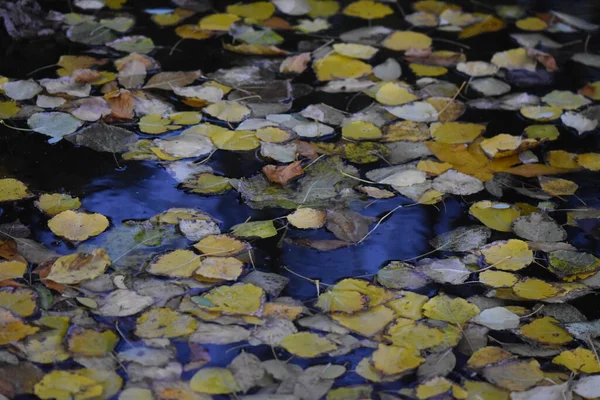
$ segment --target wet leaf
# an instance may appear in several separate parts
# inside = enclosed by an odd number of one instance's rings
[[[183,336],[190,334],[197,328],[197,322],[193,317],[183,314],[177,312],[168,308],[155,308],[146,312],[139,317],[136,322],[135,335],[142,338],[171,338]]]
[[[48,226],[54,234],[65,238],[72,241],[83,241],[93,236],[97,236],[106,230],[109,225],[109,221],[104,215],[96,213],[91,214],[69,210],[67,210],[58,214],[48,221]]]
[[[54,216],[64,211],[69,210],[75,210],[82,206],[79,198],[71,196],[67,194],[57,193],[51,194],[45,194],[41,195],[35,203],[38,208],[50,216]]]
[[[325,338],[314,333],[304,332],[299,332],[285,337],[279,345],[292,354],[304,358],[313,358],[336,349],[337,347],[334,343]]]
[[[66,113],[58,112],[46,112],[44,113],[34,113],[27,121],[28,125],[36,132],[41,133],[45,135],[50,136],[49,143],[55,143],[61,140],[64,136],[75,132],[83,123],[83,122]]]
[[[444,294],[441,294],[430,299],[423,307],[424,314],[429,318],[435,319],[448,322],[455,324],[463,324],[480,312],[478,307],[461,298],[451,298]]]
[[[78,253],[60,257],[51,265],[50,272],[45,278],[54,282],[64,284],[76,284],[82,281],[92,279],[102,275],[110,264],[111,260],[103,249],[99,248],[94,250],[91,254],[82,253]]]
[[[10,178],[0,179],[0,202],[9,201],[13,201],[25,199],[33,196],[29,191],[26,185],[22,182],[16,179]]]

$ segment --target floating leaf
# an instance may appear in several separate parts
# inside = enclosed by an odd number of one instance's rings
[[[55,370],[45,375],[42,380],[35,385],[34,390],[36,395],[43,399],[52,399],[63,400],[74,398],[83,399],[96,397],[102,395],[103,391],[103,386],[96,380],[86,377],[79,373],[82,370],[71,372],[67,371]]]
[[[564,366],[576,374],[581,373],[593,374],[600,372],[600,365],[594,353],[590,350],[579,347],[573,350],[567,350],[562,352],[557,356],[553,358],[552,362],[555,364]]]
[[[520,327],[519,332],[520,334],[529,339],[547,345],[562,345],[571,342],[573,338],[566,330],[558,325],[559,321],[551,317],[542,317]]]
[[[202,368],[192,378],[190,381],[190,388],[196,392],[211,394],[225,394],[234,393],[241,390],[236,382],[231,372],[225,368]]]
[[[91,214],[69,210],[67,210],[58,214],[48,221],[48,226],[54,234],[65,238],[72,241],[83,241],[93,236],[97,236],[106,230],[109,225],[109,221],[104,215],[96,213]]]
[[[0,179],[0,202],[9,201],[13,201],[25,199],[33,196],[29,191],[26,185],[22,182],[16,179],[10,178]]]
[[[41,195],[35,203],[38,208],[50,216],[54,216],[64,211],[69,210],[73,210],[77,209],[82,206],[79,198],[68,195],[69,194],[55,193],[53,194],[45,194]]]
[[[510,232],[512,223],[520,216],[520,211],[515,207],[509,204],[503,203],[497,203],[485,200],[474,203],[469,209],[469,213],[479,220],[485,225],[492,229],[504,232]]]
[[[308,358],[313,358],[336,349],[337,347],[334,343],[325,338],[314,333],[304,332],[299,332],[285,337],[279,345],[289,352],[299,357]]]
[[[231,286],[223,286],[215,288],[200,297],[195,297],[191,299],[200,307],[208,311],[218,312],[227,314],[248,315],[253,315],[258,314],[264,301],[264,293],[263,289],[252,284],[241,283]]]
[[[423,307],[424,314],[429,318],[440,320],[456,324],[463,324],[479,313],[480,311],[478,307],[461,298],[451,298],[446,295],[442,294],[431,298]]]
[[[136,321],[135,335],[142,338],[171,338],[188,335],[195,331],[198,322],[192,317],[178,312],[168,308],[156,308],[142,314]]]
[[[99,248],[94,250],[91,254],[79,253],[68,255],[60,257],[51,265],[50,272],[45,278],[54,282],[62,284],[76,284],[82,281],[93,279],[103,274],[111,262],[109,257],[103,249]]]
[[[258,237],[263,239],[275,236],[277,235],[277,230],[274,225],[272,220],[267,221],[247,222],[233,226],[231,229],[233,235],[237,237],[248,238]]]
[[[320,81],[326,81],[351,78],[359,78],[370,74],[372,70],[370,65],[356,59],[337,54],[331,54],[314,62],[313,67],[315,70],[317,77]]]
[[[10,311],[6,309],[0,309],[0,327],[2,332],[0,335],[0,345],[5,345],[22,340],[24,338],[37,332],[39,328],[28,325]]]
[[[91,329],[87,329],[80,327],[75,327],[69,332],[68,341],[68,347],[71,352],[87,357],[94,357],[105,356],[113,351],[119,340],[118,336],[113,332],[109,330],[103,331],[99,331]]]
[[[418,351],[414,348],[409,347],[391,346],[380,344],[377,349],[372,354],[373,367],[379,372],[384,375],[396,375],[414,369],[423,363],[424,359],[420,356]]]
[[[191,277],[201,264],[201,256],[189,250],[179,249],[163,255],[154,260],[148,267],[147,271],[152,274],[173,277]]]
[[[350,4],[343,10],[343,14],[349,16],[356,17],[369,20],[382,18],[388,15],[393,14],[393,10],[389,6],[370,0],[360,0],[354,2]]]
[[[487,264],[497,269],[508,271],[514,271],[519,270],[527,266],[533,262],[533,253],[529,248],[526,242],[514,239],[512,239],[505,241],[500,241],[494,242],[481,248],[481,251]]]
[[[75,132],[83,123],[82,121],[66,113],[58,112],[46,112],[42,113],[35,113],[27,120],[27,124],[31,127],[33,131],[52,137],[48,142],[51,143],[55,143],[61,140],[64,136]]]

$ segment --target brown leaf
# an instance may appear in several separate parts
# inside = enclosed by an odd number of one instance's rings
[[[117,92],[110,93],[104,96],[105,99],[109,104],[111,108],[111,116],[116,119],[133,119],[134,115],[134,111],[135,103],[134,98],[129,90],[122,89]]]
[[[293,141],[296,145],[296,151],[298,155],[305,157],[309,159],[314,159],[318,158],[318,154],[315,150],[311,145],[310,143],[304,141],[298,140]]]
[[[301,161],[297,161],[285,166],[266,165],[262,170],[265,175],[270,181],[281,184],[286,184],[290,180],[294,178],[303,174],[305,172],[301,166]]]
[[[324,240],[302,239],[286,239],[286,242],[291,244],[310,248],[322,251],[327,251],[334,250],[352,245],[352,243],[347,242],[340,240]]]
[[[7,260],[12,260],[27,263],[27,260],[19,254],[15,240],[9,239],[4,241],[0,241],[0,258],[3,258]]]
[[[308,63],[311,59],[311,53],[308,52],[288,57],[284,59],[280,66],[280,72],[285,73],[294,73],[299,74],[305,71]]]
[[[548,72],[553,72],[559,70],[555,58],[551,54],[547,53],[534,49],[528,49],[527,52],[528,56],[535,57],[538,62],[543,65]]]
[[[294,28],[293,26],[289,24],[289,22],[279,17],[272,17],[263,21],[262,20],[262,25],[274,29],[289,30],[293,30]]]
[[[92,82],[100,78],[101,74],[97,71],[89,69],[76,69],[70,74],[74,81],[82,83],[87,83]]]
[[[360,214],[350,210],[328,210],[327,215],[326,228],[332,232],[337,238],[350,243],[357,243],[367,235],[369,231],[369,226],[375,219],[371,217],[366,217]]]
[[[597,96],[596,92],[597,92],[596,88],[595,86],[590,84],[591,83],[587,83],[583,88],[579,89],[578,94],[591,98],[593,98]]]
[[[197,70],[198,71],[187,71],[165,72],[158,73],[151,77],[143,88],[146,89],[154,89],[171,90],[175,87],[182,87],[190,84],[202,75],[201,71]]]

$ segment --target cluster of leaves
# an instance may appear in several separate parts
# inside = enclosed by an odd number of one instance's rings
[[[29,130],[95,150],[120,154],[125,161],[158,161],[185,190],[205,196],[236,190],[250,207],[285,209],[284,217],[260,221],[246,221],[225,230],[217,219],[197,209],[171,208],[145,221],[112,222],[104,215],[83,211],[80,199],[64,193],[38,194],[14,177],[0,178],[0,203],[8,204],[34,201],[54,235],[78,248],[73,254],[60,255],[31,239],[29,229],[18,221],[0,226],[0,317],[1,395],[32,393],[43,399],[181,399],[203,399],[222,394],[251,399],[351,399],[378,398],[534,399],[599,398],[600,364],[596,351],[600,322],[589,320],[568,302],[600,289],[600,259],[567,243],[567,232],[557,220],[565,216],[570,227],[600,216],[599,209],[561,210],[558,203],[577,193],[578,183],[555,175],[600,170],[600,153],[543,149],[566,132],[574,138],[595,133],[599,118],[600,82],[591,82],[575,92],[553,89],[540,96],[511,89],[544,82],[560,69],[555,53],[566,46],[543,34],[593,32],[599,27],[559,11],[527,17],[522,7],[501,6],[488,13],[470,12],[443,1],[416,1],[403,21],[413,28],[401,30],[371,22],[396,17],[395,5],[387,1],[277,0],[234,4],[214,13],[201,2],[177,1],[178,8],[152,12],[150,20],[163,27],[172,27],[181,40],[219,40],[225,51],[263,58],[204,74],[200,71],[164,71],[152,54],[156,47],[150,37],[130,34],[137,20],[117,10],[111,19],[84,13],[51,13],[48,18],[62,26],[68,40],[93,47],[104,58],[67,54],[58,60],[57,78],[15,80],[0,76],[0,119],[6,127],[25,119]],[[468,209],[473,223],[432,238],[430,257],[390,262],[371,279],[349,277],[327,287],[313,280],[319,297],[308,305],[284,294],[289,279],[255,264],[253,241],[277,237],[288,244],[326,251],[362,244],[400,205],[379,219],[359,214],[356,205],[401,196],[419,207],[435,207],[451,196],[478,196]],[[461,41],[509,28],[516,47],[493,54],[489,61],[469,60],[463,52],[437,49],[434,38],[418,31],[431,30],[453,34]],[[267,165],[250,178],[226,177],[210,168],[211,155],[217,151],[257,152]],[[524,132],[486,134],[486,124],[459,120],[466,111],[495,110],[520,115],[529,122]],[[373,104],[353,114],[319,102],[296,110],[293,100],[311,91],[371,98]],[[367,19],[370,25],[342,33],[325,43],[310,39],[315,32],[328,31],[339,14],[356,22]],[[240,344],[247,348],[225,366],[214,366],[204,346]],[[74,5],[84,10],[127,7],[119,0],[74,0]],[[367,354],[354,367],[322,361],[356,352]],[[600,68],[600,56],[585,52],[570,55],[572,62]],[[363,379],[361,385],[333,387],[337,379],[353,372]],[[309,41],[296,49],[285,48],[285,38],[294,33]],[[336,239],[310,239],[302,236],[306,231],[327,229]],[[482,294],[462,298],[455,295],[463,285],[478,285]],[[381,389],[410,375],[409,386],[392,392]],[[251,353],[256,346],[272,347],[274,360]],[[538,204],[502,201],[512,191]],[[187,360],[177,358],[176,342],[186,346]],[[81,243],[99,235],[103,248]],[[308,76],[315,80],[313,86],[297,83]],[[459,86],[452,82],[451,75],[468,81]]]

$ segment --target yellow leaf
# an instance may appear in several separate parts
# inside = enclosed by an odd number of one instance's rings
[[[354,121],[345,125],[342,129],[342,135],[344,138],[356,140],[370,140],[377,139],[382,137],[382,133],[380,129],[375,125],[373,123],[361,121]]]
[[[199,210],[188,208],[172,208],[154,217],[150,222],[154,222],[154,218],[158,223],[170,224],[173,225],[178,225],[181,220],[204,221],[212,221],[211,216]]]
[[[275,143],[280,143],[287,142],[295,136],[288,131],[278,127],[273,127],[268,127],[257,129],[255,134],[257,138],[264,142]]]
[[[198,323],[192,316],[182,314],[169,308],[155,308],[144,313],[137,319],[136,324],[135,335],[141,338],[170,338],[188,335],[195,331]]]
[[[174,113],[169,115],[169,119],[174,123],[184,125],[194,125],[199,123],[202,119],[202,114],[198,112],[190,111],[186,111],[184,112],[180,112]]]
[[[577,156],[577,164],[580,166],[593,171],[600,171],[600,153],[585,153]]]
[[[487,380],[496,385],[512,391],[523,391],[532,387],[545,378],[543,371],[541,371],[539,362],[536,360],[514,360],[487,367],[483,370],[482,374]]]
[[[536,17],[530,17],[518,20],[515,24],[519,29],[527,31],[542,31],[548,28],[548,24],[544,21]]]
[[[555,286],[538,278],[525,278],[524,280],[514,285],[512,289],[516,295],[524,299],[533,300],[540,300],[556,296],[561,291]]]
[[[11,178],[0,179],[0,202],[7,201],[13,201],[28,198],[32,196],[27,187],[24,183],[18,180]]]
[[[260,21],[265,20],[271,17],[275,11],[275,7],[272,3],[265,1],[252,2],[254,3],[244,4],[241,3],[227,6],[226,11],[227,13],[236,15],[243,18],[251,18],[255,20]]]
[[[54,193],[52,194],[44,194],[40,196],[38,200],[35,201],[35,205],[41,210],[45,213],[50,216],[54,216],[64,211],[69,210],[73,210],[77,209],[81,207],[81,203],[79,198],[70,196],[69,194]]]
[[[110,330],[102,331],[91,329],[87,329],[78,326],[70,330],[68,340],[68,349],[72,352],[85,357],[98,357],[105,356],[112,352],[119,341],[119,337]]]
[[[562,345],[570,342],[574,339],[566,330],[558,325],[560,321],[548,316],[538,318],[531,322],[520,327],[519,332],[520,334],[529,339],[547,345]]]
[[[207,31],[228,31],[231,25],[236,21],[240,20],[240,17],[236,15],[224,13],[219,13],[215,14],[211,14],[204,17],[200,20],[198,24],[201,29]]]
[[[546,153],[546,161],[550,166],[563,169],[575,169],[579,167],[577,160],[578,155],[574,153],[570,153],[563,150],[554,150]]]
[[[227,191],[233,188],[229,178],[208,173],[202,173],[197,175],[197,179],[184,182],[183,186],[195,193],[206,194],[219,194]]]
[[[258,315],[265,300],[265,294],[263,289],[252,284],[236,284],[231,286],[220,286],[213,289],[201,296],[192,298],[194,302],[196,302],[200,308],[213,312],[218,312],[226,314],[241,315]]]
[[[24,274],[27,269],[27,263],[21,261],[11,260],[0,261],[0,281],[22,278]]]
[[[338,290],[329,290],[319,296],[316,306],[326,312],[337,312],[352,313],[366,309],[368,307],[369,299],[367,296],[356,291],[344,290],[346,291]]]
[[[432,43],[432,39],[428,36],[421,33],[410,31],[395,31],[382,42],[382,45],[386,48],[396,51],[405,51],[411,49],[426,49],[430,47]]]
[[[553,178],[545,176],[540,176],[539,179],[540,183],[540,187],[546,192],[554,196],[571,195],[575,194],[576,190],[578,189],[578,185],[574,182],[568,180],[557,178]]]
[[[243,43],[235,45],[224,43],[222,47],[226,50],[241,54],[260,55],[283,55],[287,54],[287,51],[283,50],[278,47],[274,45],[252,44]]]
[[[237,123],[241,121],[250,115],[251,111],[249,108],[235,101],[219,101],[221,102],[214,103],[204,108],[203,111],[211,116],[224,121]],[[238,132],[249,133],[244,131],[235,131]],[[210,138],[214,140],[215,135]]]
[[[317,76],[320,81],[326,81],[350,78],[359,78],[371,74],[372,70],[371,66],[365,62],[338,54],[333,53],[323,58],[318,60],[313,63],[313,67]]]
[[[518,276],[514,274],[508,272],[488,270],[479,274],[479,278],[480,282],[487,286],[498,288],[506,288],[514,286],[518,281]]]
[[[400,105],[412,102],[419,98],[412,93],[408,89],[397,84],[392,82],[386,82],[379,88],[375,94],[375,99],[380,103],[386,105]]]
[[[233,375],[227,368],[202,368],[194,375],[190,381],[190,388],[196,392],[211,394],[225,394],[234,393],[241,390],[237,384]]]
[[[441,122],[446,122],[453,121],[457,119],[465,112],[466,108],[465,104],[460,101],[451,98],[443,97],[430,97],[426,99],[425,98],[425,102],[431,104],[436,110],[438,114],[436,119]]]
[[[300,332],[286,336],[280,343],[281,348],[282,347],[290,353],[303,358],[313,358],[337,349],[337,345],[325,338],[314,333],[304,332]]]
[[[334,15],[338,13],[340,6],[338,2],[334,0],[307,0],[311,8],[310,12],[307,14],[313,19],[321,17],[323,18],[327,18]]]
[[[40,329],[26,324],[20,318],[7,309],[0,309],[0,345],[6,345],[13,342],[17,342],[24,338],[37,332]]]
[[[347,57],[356,58],[360,59],[367,60],[373,57],[378,51],[378,49],[372,46],[354,43],[337,43],[333,45],[334,51],[339,54]]]
[[[423,12],[429,12],[438,15],[442,14],[445,10],[454,10],[459,11],[460,7],[457,5],[436,0],[421,0],[423,1],[418,1],[413,4],[412,5],[415,10]]]
[[[487,138],[482,141],[480,145],[483,151],[491,158],[500,158],[512,155],[519,151],[535,147],[539,142],[533,139],[523,139],[518,136],[514,136],[507,134],[500,134],[491,138]]]
[[[35,291],[25,288],[8,287],[0,289],[0,306],[10,311],[19,316],[24,317],[30,316],[35,312],[37,296]]]
[[[560,174],[569,173],[574,171],[568,169],[564,169],[553,167],[543,164],[525,164],[520,166],[504,169],[503,171],[510,174],[527,177],[535,177],[543,175]]]
[[[98,398],[105,400],[111,399],[118,393],[123,385],[123,379],[115,372],[111,370],[91,369],[78,370],[78,374],[84,377],[92,379],[98,382],[102,387],[102,395]]]
[[[18,113],[21,109],[17,104],[16,102],[12,101],[0,101],[0,120],[5,119],[9,119],[11,118]]]
[[[164,117],[159,114],[149,114],[142,117],[139,121],[138,125],[141,132],[149,134],[160,134],[172,130],[180,129],[182,127],[178,125],[172,125],[172,121],[168,118]]]
[[[194,274],[194,277],[199,280],[220,281],[235,281],[242,273],[244,264],[238,259],[231,257],[205,257]]]
[[[151,19],[156,23],[161,26],[170,26],[175,25],[182,21],[183,18],[181,16],[174,13],[167,13],[163,14],[158,14],[152,15]]]
[[[386,331],[384,337],[390,341],[393,345],[413,347],[419,350],[425,350],[439,345],[443,342],[444,336],[442,332],[439,329],[430,327],[422,323],[416,323],[410,319],[399,318],[393,322]]]
[[[412,71],[416,76],[421,77],[434,77],[444,75],[448,73],[448,69],[442,66],[436,66],[421,64],[414,63],[410,63],[409,66]]]
[[[439,162],[431,160],[420,160],[417,165],[417,169],[425,172],[429,175],[437,176],[448,170],[452,168],[452,164],[444,162]]]
[[[384,375],[394,375],[406,372],[415,369],[425,361],[420,355],[418,351],[414,348],[379,344],[377,350],[374,351],[371,357],[373,362],[373,367],[379,372]]]
[[[323,227],[325,223],[326,217],[326,211],[309,208],[299,208],[290,214],[286,216],[287,220],[290,224],[296,228],[301,229],[317,229]]]
[[[436,377],[418,385],[416,389],[416,395],[419,400],[424,400],[428,399],[448,393],[452,388],[453,384],[444,377]]]
[[[98,213],[90,214],[68,210],[60,213],[55,216],[48,221],[48,226],[54,234],[72,241],[83,241],[93,236],[97,236],[106,230],[109,225],[109,220],[103,215]]]
[[[468,394],[467,400],[510,400],[510,392],[499,388],[486,382],[478,381],[470,381],[468,380],[464,382],[464,386]]]
[[[81,375],[76,371],[71,372],[67,371],[55,370],[42,377],[44,378],[34,386],[34,393],[42,399],[69,400],[73,399],[78,400],[91,399],[102,395],[103,391],[102,385],[95,380]]]
[[[382,304],[387,301],[392,299],[394,297],[392,293],[379,286],[374,285],[367,281],[360,279],[348,278],[340,281],[330,289],[338,291],[356,291],[369,297],[369,306],[372,307]]]
[[[369,385],[354,385],[356,386],[341,387],[334,389],[330,390],[327,394],[326,400],[349,400],[372,399],[372,394],[373,388]]]
[[[150,274],[167,276],[172,277],[191,277],[201,264],[201,256],[189,250],[179,249],[162,255],[151,262],[147,270]]]
[[[39,363],[46,364],[57,363],[69,359],[71,356],[64,347],[63,343],[64,337],[69,325],[68,318],[64,317],[55,317],[58,318],[63,318],[67,321],[64,329],[53,329],[49,331],[39,332],[34,335],[28,337],[25,341],[15,344],[26,357],[29,361]]]
[[[480,35],[480,34],[490,32],[495,32],[500,30],[504,28],[505,24],[502,20],[492,15],[480,14],[474,14],[483,17],[483,20],[467,27],[462,30],[458,36],[459,39],[465,39]]]
[[[557,128],[553,125],[548,125],[540,124],[538,125],[531,125],[526,127],[524,131],[525,135],[529,138],[535,139],[539,139],[556,140],[560,134]]]
[[[104,273],[106,269],[112,262],[103,248],[98,248],[93,250],[91,254],[83,253],[77,253],[60,257],[54,261],[51,267],[50,272],[45,279],[62,284],[75,284],[98,277]]]
[[[533,262],[533,251],[529,249],[527,243],[521,240],[515,239],[511,239],[506,241],[496,241],[485,246],[480,249],[481,253],[484,257],[485,262],[490,266],[492,266],[497,269],[508,271],[515,271],[524,268]]]
[[[184,39],[202,40],[207,39],[213,36],[213,34],[202,29],[197,25],[186,24],[179,26],[175,29],[175,33],[180,37]]]
[[[440,294],[430,299],[423,307],[424,315],[429,318],[440,320],[456,324],[463,324],[480,313],[480,309],[475,305],[461,298],[451,298],[444,294]]]
[[[469,209],[469,213],[479,220],[485,225],[492,229],[503,232],[510,232],[512,223],[514,220],[520,216],[520,211],[512,205],[505,203],[493,202],[486,200],[473,203]]]
[[[275,302],[270,302],[265,304],[262,314],[262,318],[282,318],[287,319],[292,321],[298,318],[301,313],[304,312],[304,307]]]
[[[209,235],[193,245],[196,249],[207,255],[224,257],[225,256],[232,256],[240,253],[248,249],[247,243],[226,235]]]
[[[467,366],[474,369],[478,369],[483,368],[491,364],[495,364],[501,361],[509,359],[514,357],[511,352],[506,351],[500,347],[490,346],[486,346],[475,351],[471,356],[467,362]]]
[[[427,296],[408,291],[402,291],[396,294],[401,296],[401,297],[385,303],[386,307],[391,308],[395,312],[397,316],[417,320],[421,319],[423,317],[422,310],[423,305],[429,300]]]
[[[350,4],[343,10],[343,14],[349,16],[356,17],[369,20],[383,18],[394,13],[392,8],[384,4],[370,0],[360,0],[354,2]]]
[[[414,142],[421,141],[427,141],[430,137],[430,132],[428,126],[422,123],[411,121],[398,121],[385,126],[384,129],[384,136],[382,140],[383,142],[406,141]]]
[[[567,368],[576,374],[580,373],[593,374],[600,372],[600,365],[595,354],[590,350],[579,347],[573,350],[568,350],[562,352],[552,360],[553,364],[561,365]]]
[[[520,109],[520,112],[524,117],[538,121],[550,121],[555,120],[560,117],[563,111],[562,109],[554,106],[527,106]]]
[[[438,142],[450,144],[456,144],[469,143],[473,141],[485,131],[485,125],[479,124],[456,122],[447,122],[443,123],[435,123],[431,124],[430,129],[432,138]]]
[[[384,306],[379,306],[351,315],[337,314],[333,314],[332,317],[338,323],[347,328],[364,336],[372,336],[381,331],[394,319],[394,313],[391,309]]]

